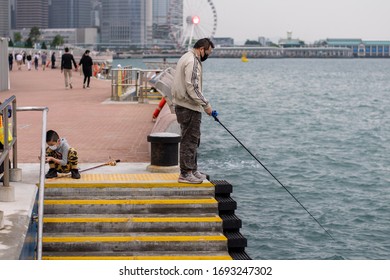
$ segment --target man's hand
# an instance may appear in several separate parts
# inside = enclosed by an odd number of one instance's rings
[[[207,113],[210,117],[212,113],[212,107],[208,107],[210,108],[205,109],[205,113]]]

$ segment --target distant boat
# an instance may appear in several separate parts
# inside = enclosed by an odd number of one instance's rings
[[[241,60],[243,62],[248,62],[249,61],[247,57],[245,51],[242,55]]]

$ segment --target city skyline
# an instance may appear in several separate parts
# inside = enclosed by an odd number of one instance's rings
[[[232,0],[212,0],[218,16],[218,25],[215,37],[232,37],[237,45],[243,44],[247,40],[257,40],[261,37],[269,38],[272,42],[277,42],[281,38],[286,38],[288,30],[292,32],[292,37],[297,38],[309,44],[315,41],[328,38],[361,38],[365,40],[390,40],[390,32],[388,28],[390,24],[390,19],[387,15],[387,8],[390,8],[390,2],[383,0],[371,0],[370,5],[362,6],[351,0],[345,0],[336,2],[336,0],[327,0],[326,5],[314,0],[295,0],[291,1],[279,0],[240,0],[240,9],[237,9],[237,3]],[[164,26],[164,17],[170,4],[166,4],[169,0],[148,0],[153,3],[153,24],[160,24],[158,31],[153,33],[160,36],[153,39],[154,43],[162,43],[171,37],[163,33],[168,29]],[[49,0],[18,0],[18,2],[31,4],[41,2],[45,2]],[[96,19],[93,22],[100,22],[96,15],[89,12],[88,22],[92,22],[92,16]],[[26,15],[26,20],[31,17],[37,20],[42,20],[41,16],[34,16],[31,12]],[[137,26],[133,21],[129,30],[133,30]],[[208,0],[198,0],[204,2],[203,6],[208,6]],[[6,29],[2,23],[2,34],[6,34]],[[139,38],[147,38],[151,35],[138,35]],[[58,0],[53,0],[48,3],[62,3]],[[6,17],[2,17],[3,21],[7,22]],[[103,0],[94,0],[93,2],[100,2]],[[63,28],[67,28],[64,20]],[[116,1],[110,2],[111,6]],[[142,32],[151,33],[147,30]],[[145,41],[150,42],[150,38]],[[97,25],[91,24],[91,27]]]
[[[384,0],[372,0],[366,3],[361,3],[355,0],[344,0],[340,1],[334,0],[323,1],[307,0],[241,0],[237,6],[237,1],[229,0],[213,0],[218,16],[218,25],[216,37],[233,37],[236,43],[243,43],[247,39],[256,40],[260,35],[274,40],[278,38],[286,38],[286,31],[292,31],[293,37],[308,42],[313,42],[320,39],[333,38],[363,38],[367,40],[390,40],[390,18],[388,14],[390,7],[390,1]]]

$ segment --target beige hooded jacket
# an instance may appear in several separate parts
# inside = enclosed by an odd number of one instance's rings
[[[172,88],[173,104],[190,109],[190,110],[202,112],[205,109],[211,107],[207,99],[203,96],[202,89],[202,66],[201,62],[197,56],[194,49],[192,49],[182,56],[178,62],[176,68],[176,70]]]

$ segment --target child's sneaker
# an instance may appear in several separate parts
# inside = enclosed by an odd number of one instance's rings
[[[50,178],[54,178],[58,176],[57,174],[57,170],[54,168],[50,168],[48,172],[45,176],[45,178],[50,179]]]
[[[81,177],[78,169],[71,169],[71,177],[74,179],[80,179],[80,177]]]
[[[203,181],[202,179],[198,179],[198,178],[194,176],[192,172],[187,173],[181,174],[180,175],[178,179],[178,182],[181,183],[197,184],[201,184]]]

